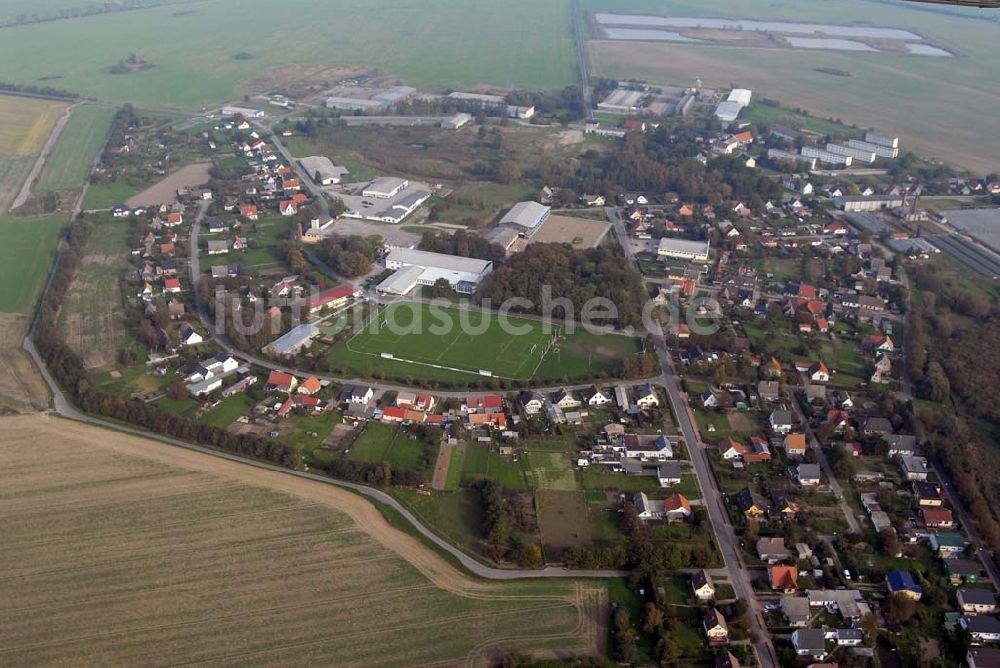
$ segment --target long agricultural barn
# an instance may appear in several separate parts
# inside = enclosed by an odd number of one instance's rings
[[[492,270],[492,261],[473,258],[467,258],[432,252],[396,247],[392,247],[386,257],[386,268],[398,271],[377,286],[377,290],[385,293],[402,295],[408,293],[418,285],[431,286],[440,279],[445,279],[458,293],[471,294],[479,284]]]
[[[551,208],[532,201],[523,201],[513,206],[510,210],[499,222],[499,226],[511,226],[527,237],[533,235],[549,216],[551,212]]]
[[[318,185],[328,186],[340,183],[343,176],[350,173],[346,168],[334,165],[330,159],[324,156],[309,156],[299,160],[300,165],[308,174],[311,179]]]

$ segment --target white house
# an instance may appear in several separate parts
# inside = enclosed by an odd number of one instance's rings
[[[964,613],[976,615],[981,614],[992,614],[997,612],[997,600],[996,595],[986,589],[962,588],[957,591],[956,597],[959,607]]]
[[[786,410],[773,411],[769,419],[769,424],[773,432],[780,434],[789,434],[792,428],[792,419],[791,412]]]
[[[352,387],[350,393],[350,402],[358,404],[367,404],[371,402],[374,396],[374,389],[368,386],[358,385]]]
[[[715,595],[715,587],[711,576],[706,570],[702,569],[693,574],[691,582],[693,592],[696,598],[701,601],[709,601],[713,599]]]
[[[189,325],[185,325],[180,329],[179,336],[179,340],[182,345],[196,345],[202,343],[204,340],[200,334]]]
[[[545,397],[538,392],[522,391],[518,396],[518,403],[527,415],[534,415],[542,412],[546,402]]]
[[[550,397],[552,404],[564,410],[578,408],[582,403],[568,390],[562,387],[562,389],[552,393]]]
[[[659,406],[659,399],[655,391],[652,386],[648,384],[644,384],[635,388],[633,394],[634,402],[639,408],[646,409]]]
[[[607,404],[613,401],[612,397],[596,386],[592,386],[582,392],[584,398],[587,404],[592,407],[599,407]]]

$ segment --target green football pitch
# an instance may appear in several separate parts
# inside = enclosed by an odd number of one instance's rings
[[[560,328],[554,326],[547,331],[542,323],[511,317],[502,322],[498,316],[474,311],[432,306],[418,303],[400,303],[382,309],[345,346],[350,353],[461,373],[516,379],[532,378],[548,353],[558,347]]]

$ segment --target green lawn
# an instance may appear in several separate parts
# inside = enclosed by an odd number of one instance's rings
[[[144,106],[199,110],[204,106],[241,98],[251,82],[278,66],[360,66],[401,78],[405,83],[435,91],[486,84],[504,87],[553,88],[575,83],[576,55],[571,39],[568,0],[518,0],[497,4],[474,3],[470,0],[416,0],[373,13],[370,0],[304,0],[280,9],[266,0],[219,0],[180,11],[173,5],[5,29],[0,43],[0,81],[37,84],[40,77],[59,77],[52,85],[87,95]],[[116,76],[105,71],[132,52],[155,66],[149,69]],[[343,74],[322,72],[315,81],[334,81]],[[249,59],[233,58],[242,52],[253,56]]]
[[[527,460],[530,467],[529,482],[532,486],[539,489],[561,491],[570,491],[578,489],[573,469],[564,454],[556,452],[533,451],[527,453]]]
[[[587,490],[596,490],[615,489],[624,492],[653,492],[661,489],[657,480],[651,476],[628,476],[623,473],[610,472],[610,467],[600,466],[591,466],[580,470],[581,486]]]
[[[374,422],[368,424],[352,446],[348,455],[351,460],[369,463],[379,463],[384,461],[389,448],[397,434],[398,427]]]
[[[83,210],[96,210],[109,209],[114,206],[121,204],[142,190],[124,181],[117,181],[106,183],[91,183],[83,200]]]
[[[491,450],[486,445],[469,444],[463,463],[461,480],[463,485],[468,486],[476,480],[483,478],[488,478],[511,490],[522,490],[527,489],[524,460],[515,463],[511,457],[504,456]]]
[[[222,400],[218,406],[201,416],[198,420],[201,423],[220,428],[226,428],[242,415],[245,415],[255,402],[247,395],[241,392],[231,397]]]
[[[113,109],[91,105],[82,105],[74,109],[52,152],[46,161],[45,166],[34,190],[41,192],[75,189],[81,187],[89,174],[92,162],[101,150],[114,113]]]
[[[64,213],[40,216],[20,217],[0,217],[0,237],[3,241],[0,249],[0,313],[29,313],[43,287],[53,261],[59,238],[67,219]]]
[[[538,322],[510,317],[507,330],[495,316],[478,312],[407,303],[401,303],[386,308],[363,329],[331,353],[330,362],[337,369],[370,376],[378,374],[415,379],[469,381],[486,379],[479,370],[489,371],[493,377],[520,380],[544,380],[578,379],[609,374],[618,367],[623,356],[637,352],[639,343],[637,339],[613,335],[594,335],[580,329],[564,339],[554,340]]]
[[[468,550],[473,549],[480,541],[480,533],[483,519],[477,492],[470,490],[460,490],[452,492],[435,492],[430,495],[421,494],[416,491],[404,489],[393,489],[389,492],[438,534],[453,544]]]

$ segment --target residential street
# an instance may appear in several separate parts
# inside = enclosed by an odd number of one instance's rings
[[[682,391],[662,329],[652,335],[663,373],[659,381],[663,386],[673,407],[681,434],[688,448],[689,456],[701,488],[703,504],[707,508],[718,546],[737,598],[743,598],[749,605],[753,632],[759,637],[754,649],[761,668],[776,668],[779,664],[763,618],[762,607],[753,590],[751,576],[740,556],[740,547],[734,530],[729,522],[726,510],[707,456],[706,447],[702,442],[685,395]],[[607,211],[620,244],[629,260],[635,262],[635,257],[619,210],[609,207]]]

